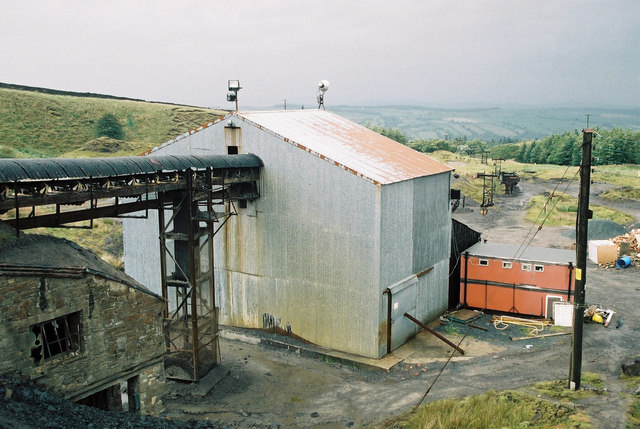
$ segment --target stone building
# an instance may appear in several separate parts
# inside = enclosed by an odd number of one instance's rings
[[[165,348],[162,327],[163,302],[161,298],[93,254],[70,241],[25,233],[17,240],[14,231],[0,224],[0,374],[12,373],[22,379],[31,380],[70,400],[110,410],[127,409],[144,414],[155,414],[163,410],[161,396],[165,389],[163,361]]]

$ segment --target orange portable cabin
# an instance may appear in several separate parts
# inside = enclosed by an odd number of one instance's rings
[[[460,266],[461,271],[460,296],[461,303],[468,307],[552,318],[553,301],[573,301],[574,284],[575,252],[570,250],[532,247],[522,248],[516,245],[488,243],[477,243],[468,249],[462,256]]]

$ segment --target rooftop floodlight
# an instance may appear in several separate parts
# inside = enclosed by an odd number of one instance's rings
[[[241,88],[239,80],[228,80],[228,90],[232,92],[227,94],[227,101],[231,102],[235,102],[235,110],[237,113],[238,109],[238,100],[237,96],[238,92]]]
[[[330,85],[329,81],[325,80],[322,80],[318,83],[317,88],[317,92],[316,92],[318,104],[318,109],[322,108],[323,110],[325,109],[324,102],[324,95],[326,91],[328,91]]]

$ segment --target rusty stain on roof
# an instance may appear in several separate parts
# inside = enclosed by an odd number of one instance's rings
[[[449,172],[454,169],[439,161],[340,116],[324,110],[288,110],[286,111],[236,112],[232,115],[267,131],[300,148],[357,175],[367,179],[376,184],[388,184],[416,178]]]

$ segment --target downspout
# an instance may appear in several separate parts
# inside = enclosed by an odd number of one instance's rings
[[[388,295],[387,304],[387,354],[391,354],[391,331],[392,325],[391,327],[392,319],[391,321],[392,311],[392,291],[388,288],[384,290],[383,295]]]
[[[466,308],[467,305],[467,297],[468,277],[468,266],[469,254],[470,253],[466,252],[464,254],[465,258],[464,273],[464,301],[463,303]]]
[[[569,302],[571,297],[571,293],[572,277],[573,265],[570,261],[568,266],[569,272],[568,288],[567,295],[567,302]]]

